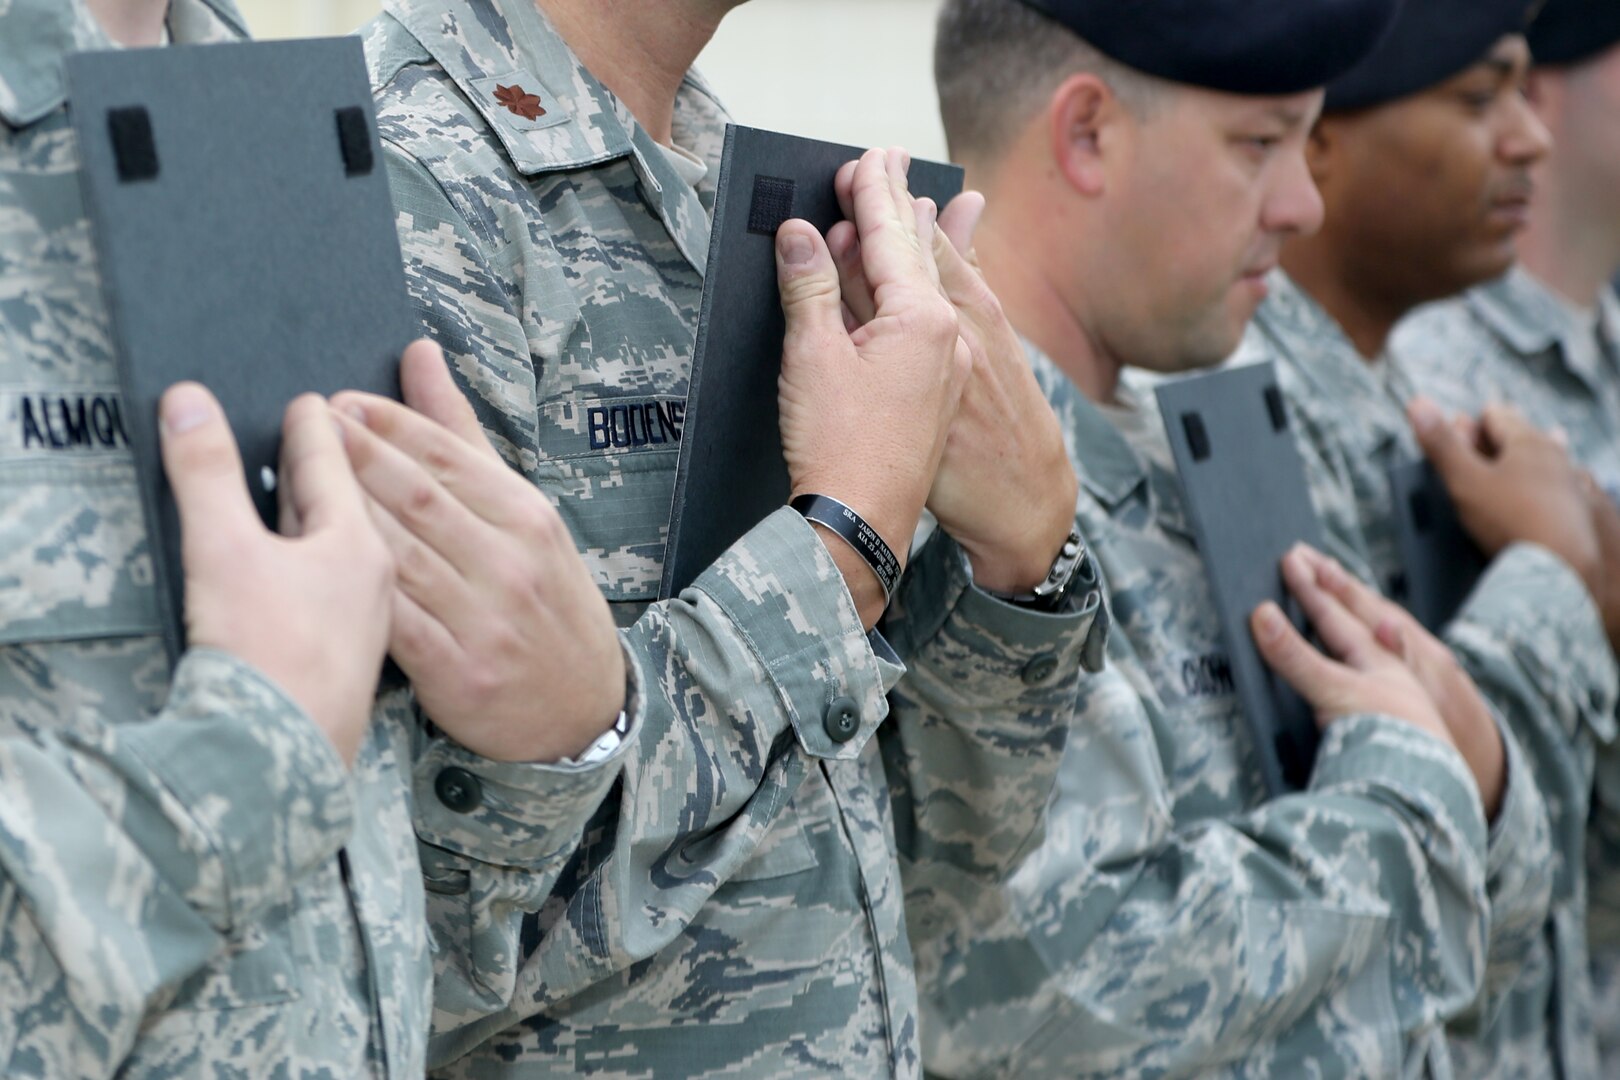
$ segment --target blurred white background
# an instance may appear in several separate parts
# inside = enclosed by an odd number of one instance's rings
[[[942,157],[945,149],[931,82],[934,20],[941,0],[752,0],[729,16],[698,65],[725,100],[738,122],[858,145],[904,145],[923,156]],[[259,37],[311,36],[349,32],[376,13],[380,0],[237,0]]]

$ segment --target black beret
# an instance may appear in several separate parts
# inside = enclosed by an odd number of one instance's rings
[[[1595,57],[1620,41],[1620,0],[1550,0],[1527,33],[1536,64],[1563,65],[1576,64]]]
[[[1321,88],[1369,54],[1388,29],[1402,0],[1023,0],[1065,26],[1106,55],[1137,70],[1175,82],[1245,95],[1286,95]]]
[[[1452,78],[1486,57],[1494,43],[1507,34],[1524,31],[1531,15],[1539,5],[1528,0],[1406,0],[1392,30],[1375,51],[1352,70],[1329,85],[1325,108],[1331,112],[1371,107],[1415,94]]]

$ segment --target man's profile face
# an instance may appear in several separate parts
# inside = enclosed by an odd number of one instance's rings
[[[1388,295],[1405,303],[1446,297],[1503,274],[1514,264],[1514,241],[1529,219],[1533,167],[1547,155],[1548,135],[1523,96],[1530,54],[1522,35],[1503,37],[1483,60],[1437,87],[1391,104],[1323,120],[1334,131],[1322,181],[1328,204],[1327,233],[1339,238],[1339,250],[1355,267],[1357,280],[1388,290]]]
[[[1178,86],[1155,113],[1134,125],[1112,174],[1105,210],[1105,248],[1095,253],[1109,272],[1093,274],[1098,289],[1109,293],[1092,306],[1108,348],[1126,364],[1162,371],[1178,371],[1218,364],[1234,351],[1267,290],[1266,277],[1277,265],[1281,246],[1289,236],[1317,229],[1323,207],[1304,163],[1305,140],[1321,108],[1320,91],[1282,97],[1246,97]]]

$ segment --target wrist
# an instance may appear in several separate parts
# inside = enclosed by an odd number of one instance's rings
[[[879,536],[889,547],[904,568],[910,549],[912,537],[923,514],[927,493],[912,495],[882,490],[872,490],[836,477],[807,477],[794,480],[789,497],[789,505],[804,497],[817,495],[837,500],[855,511]]]
[[[825,547],[840,572],[864,629],[869,631],[876,626],[888,604],[888,597],[875,573],[863,558],[827,527],[818,523],[810,522],[812,528]]]
[[[479,721],[468,724],[464,718],[445,719],[435,715],[432,708],[423,711],[449,738],[469,752],[502,764],[554,764],[579,761],[620,724],[633,697],[623,654],[615,648],[610,665],[602,668],[600,680],[581,687],[585,692],[571,694],[561,687],[555,696],[541,702],[530,693],[513,696],[505,705],[477,715]]]
[[[978,542],[953,535],[969,559],[976,585],[990,593],[1028,593],[1045,580],[1075,527],[1071,501],[1069,508],[1061,517],[1056,517],[1040,528],[1029,530],[1017,537],[990,544]]]

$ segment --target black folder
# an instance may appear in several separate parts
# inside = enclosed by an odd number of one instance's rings
[[[1268,789],[1273,796],[1303,789],[1308,782],[1321,736],[1311,707],[1264,664],[1252,639],[1249,620],[1253,610],[1266,600],[1276,601],[1303,632],[1308,629],[1282,578],[1280,560],[1297,542],[1323,547],[1323,531],[1312,502],[1304,469],[1272,363],[1237,368],[1163,384],[1156,392],[1177,465],[1187,509],[1213,591],[1240,701],[1260,758]]]
[[[777,283],[774,234],[784,221],[800,217],[825,232],[842,219],[833,188],[838,168],[862,155],[861,149],[731,125],[727,130],[673,501],[661,596],[671,597],[689,585],[744,534],[788,501],[790,485],[779,436],[778,381],[785,326]],[[909,175],[912,193],[934,199],[941,207],[962,191],[963,173],[958,167],[914,160]]]
[[[82,178],[110,314],[120,380],[153,551],[166,644],[174,660],[185,647],[178,519],[160,460],[156,406],[163,391],[178,380],[199,380],[220,399],[241,446],[249,489],[267,526],[276,522],[275,476],[284,408],[297,394],[354,388],[398,397],[398,360],[414,329],[361,45],[355,37],[317,41],[196,46],[79,54],[66,63],[73,117],[83,161]]]
[[[1488,566],[1488,560],[1463,528],[1451,496],[1433,466],[1421,460],[1396,465],[1389,471],[1399,554],[1403,568],[1402,577],[1392,592],[1423,626],[1438,634],[1456,615]]]

